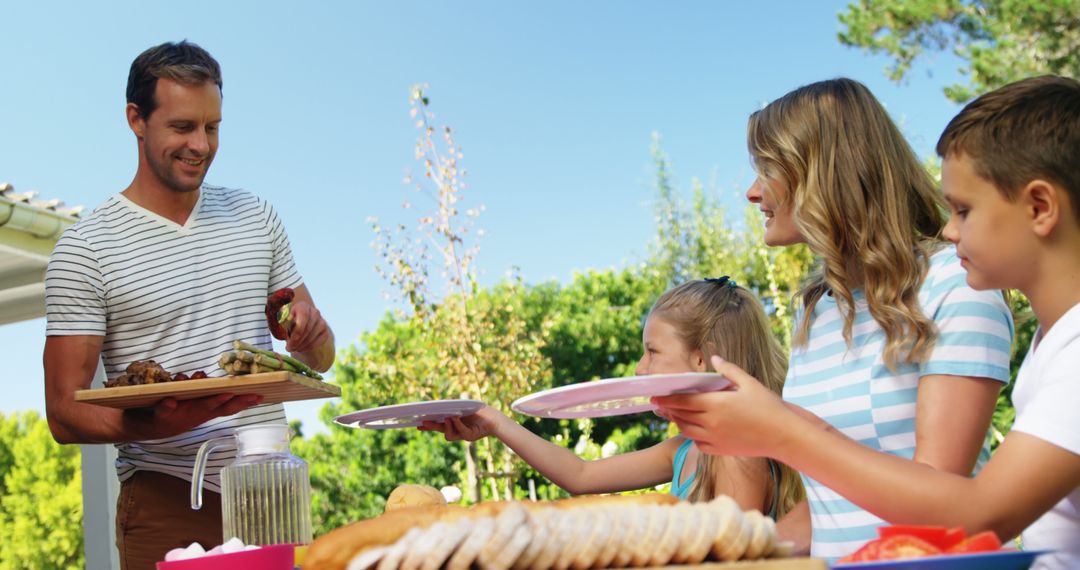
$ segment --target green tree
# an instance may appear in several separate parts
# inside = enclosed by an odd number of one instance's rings
[[[0,570],[72,569],[83,567],[82,498],[79,447],[59,445],[52,438],[47,423],[33,411],[5,417],[0,413],[0,466],[3,481],[3,494],[0,498],[0,537]]]
[[[954,102],[965,102],[984,92],[1028,76],[1050,74],[1080,77],[1080,3],[1075,0],[859,0],[838,16],[843,27],[839,35],[840,43],[888,55],[894,62],[886,71],[891,79],[899,81],[910,71],[915,61],[927,52],[950,49],[967,65],[960,71],[970,79],[967,84],[956,84],[945,87],[945,94]]]
[[[384,228],[374,219],[375,246],[384,263],[376,269],[398,291],[406,307],[383,325],[402,334],[402,338],[363,338],[367,350],[348,352],[338,368],[354,368],[353,378],[367,399],[385,402],[465,398],[481,400],[508,413],[511,400],[550,385],[550,373],[540,352],[546,339],[545,323],[529,328],[522,315],[520,280],[511,278],[494,289],[479,290],[473,263],[479,251],[471,226],[483,208],[471,208],[462,212],[465,171],[460,164],[463,155],[449,127],[436,127],[424,89],[417,85],[410,94],[411,114],[420,132],[414,152],[424,171],[414,184],[420,195],[431,199],[433,209],[422,211],[415,231],[401,223],[395,228]],[[484,498],[483,482],[487,481],[489,496],[513,497],[517,470],[517,459],[498,441],[490,438],[465,445],[466,496],[475,501]],[[445,286],[445,293],[437,293],[431,281],[434,276]],[[343,395],[343,404],[359,405],[360,399],[350,399],[351,392]]]
[[[1010,382],[1002,391],[998,398],[997,406],[993,416],[993,426],[996,431],[994,445],[1001,443],[1003,436],[1009,432],[1015,417],[1015,410],[1012,404],[1011,397],[1018,371],[1026,355],[1038,323],[1031,310],[1029,302],[1025,296],[1014,291],[1010,296],[1009,302],[1014,318],[1015,333],[1010,362]]]

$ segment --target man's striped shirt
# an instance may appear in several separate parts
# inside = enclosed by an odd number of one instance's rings
[[[295,267],[285,229],[270,204],[246,191],[204,185],[189,219],[182,226],[137,205],[118,193],[63,233],[55,248],[46,271],[47,335],[64,336],[80,335],[103,336],[102,360],[107,378],[119,376],[132,361],[153,359],[171,373],[203,371],[212,376],[226,375],[217,365],[218,358],[238,339],[267,349],[272,346],[263,311],[268,293],[283,287],[297,287],[302,281]],[[158,471],[190,480],[196,451],[206,439],[231,435],[236,427],[270,422],[285,423],[284,407],[279,404],[254,407],[229,417],[216,418],[184,434],[159,440],[118,444],[117,470],[121,482],[138,470]],[[232,451],[212,454],[206,473],[206,487],[218,491],[218,472],[235,458]]]
[[[843,319],[834,299],[826,294],[815,306],[808,345],[792,351],[783,398],[818,415],[847,436],[873,449],[911,459],[915,450],[915,420],[919,378],[929,375],[951,375],[988,378],[1008,383],[1010,352],[1013,330],[1011,315],[1000,291],[975,291],[966,284],[966,274],[952,246],[933,254],[926,279],[918,294],[923,313],[934,320],[940,334],[927,362],[898,365],[895,374],[883,362],[885,334],[870,314],[862,291],[855,291],[856,311],[851,345],[842,336]],[[875,538],[883,521],[814,480],[804,477],[812,518],[813,535],[812,556],[835,558],[851,553],[868,540]],[[989,457],[989,437],[980,455],[979,466]]]

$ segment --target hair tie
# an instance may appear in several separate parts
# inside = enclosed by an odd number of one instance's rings
[[[735,280],[726,275],[718,278],[705,278],[704,281],[709,283],[713,283],[721,287],[726,286],[733,289],[738,287],[738,286]]]

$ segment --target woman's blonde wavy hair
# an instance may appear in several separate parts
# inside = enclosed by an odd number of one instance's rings
[[[936,327],[920,308],[918,295],[932,253],[944,243],[940,235],[945,223],[945,205],[935,184],[883,107],[865,86],[851,79],[842,78],[809,84],[791,92],[751,115],[748,127],[748,148],[758,173],[767,184],[770,178],[785,183],[791,193],[784,200],[793,200],[793,220],[812,251],[820,258],[820,265],[800,292],[804,314],[796,331],[794,346],[806,346],[815,305],[827,293],[835,297],[844,320],[843,336],[850,345],[855,311],[853,289],[862,289],[871,315],[885,332],[884,362],[894,371],[897,364],[922,362],[928,357],[937,336]]]
[[[666,322],[674,327],[686,348],[701,351],[708,364],[715,354],[739,366],[777,394],[782,392],[787,369],[787,358],[783,349],[771,332],[770,324],[761,304],[752,293],[730,281],[700,280],[685,283],[666,291],[656,302],[648,315]],[[779,493],[769,492],[770,502],[775,498],[778,519],[806,497],[798,471],[770,459],[778,469],[779,477]],[[692,501],[708,501],[716,496],[716,479],[722,465],[720,458],[702,453],[699,457],[695,479],[687,498]]]

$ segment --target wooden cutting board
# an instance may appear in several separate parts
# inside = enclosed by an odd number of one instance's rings
[[[227,393],[238,395],[257,394],[264,396],[263,404],[333,397],[340,397],[341,387],[291,372],[272,372],[266,373],[169,382],[132,386],[80,390],[75,393],[75,401],[122,409],[152,406],[162,399],[168,397],[185,400]]]
[[[743,561],[723,563],[708,563],[696,565],[673,565],[662,567],[666,570],[829,570],[829,566],[824,559],[800,557],[801,558],[783,558],[752,561]]]

